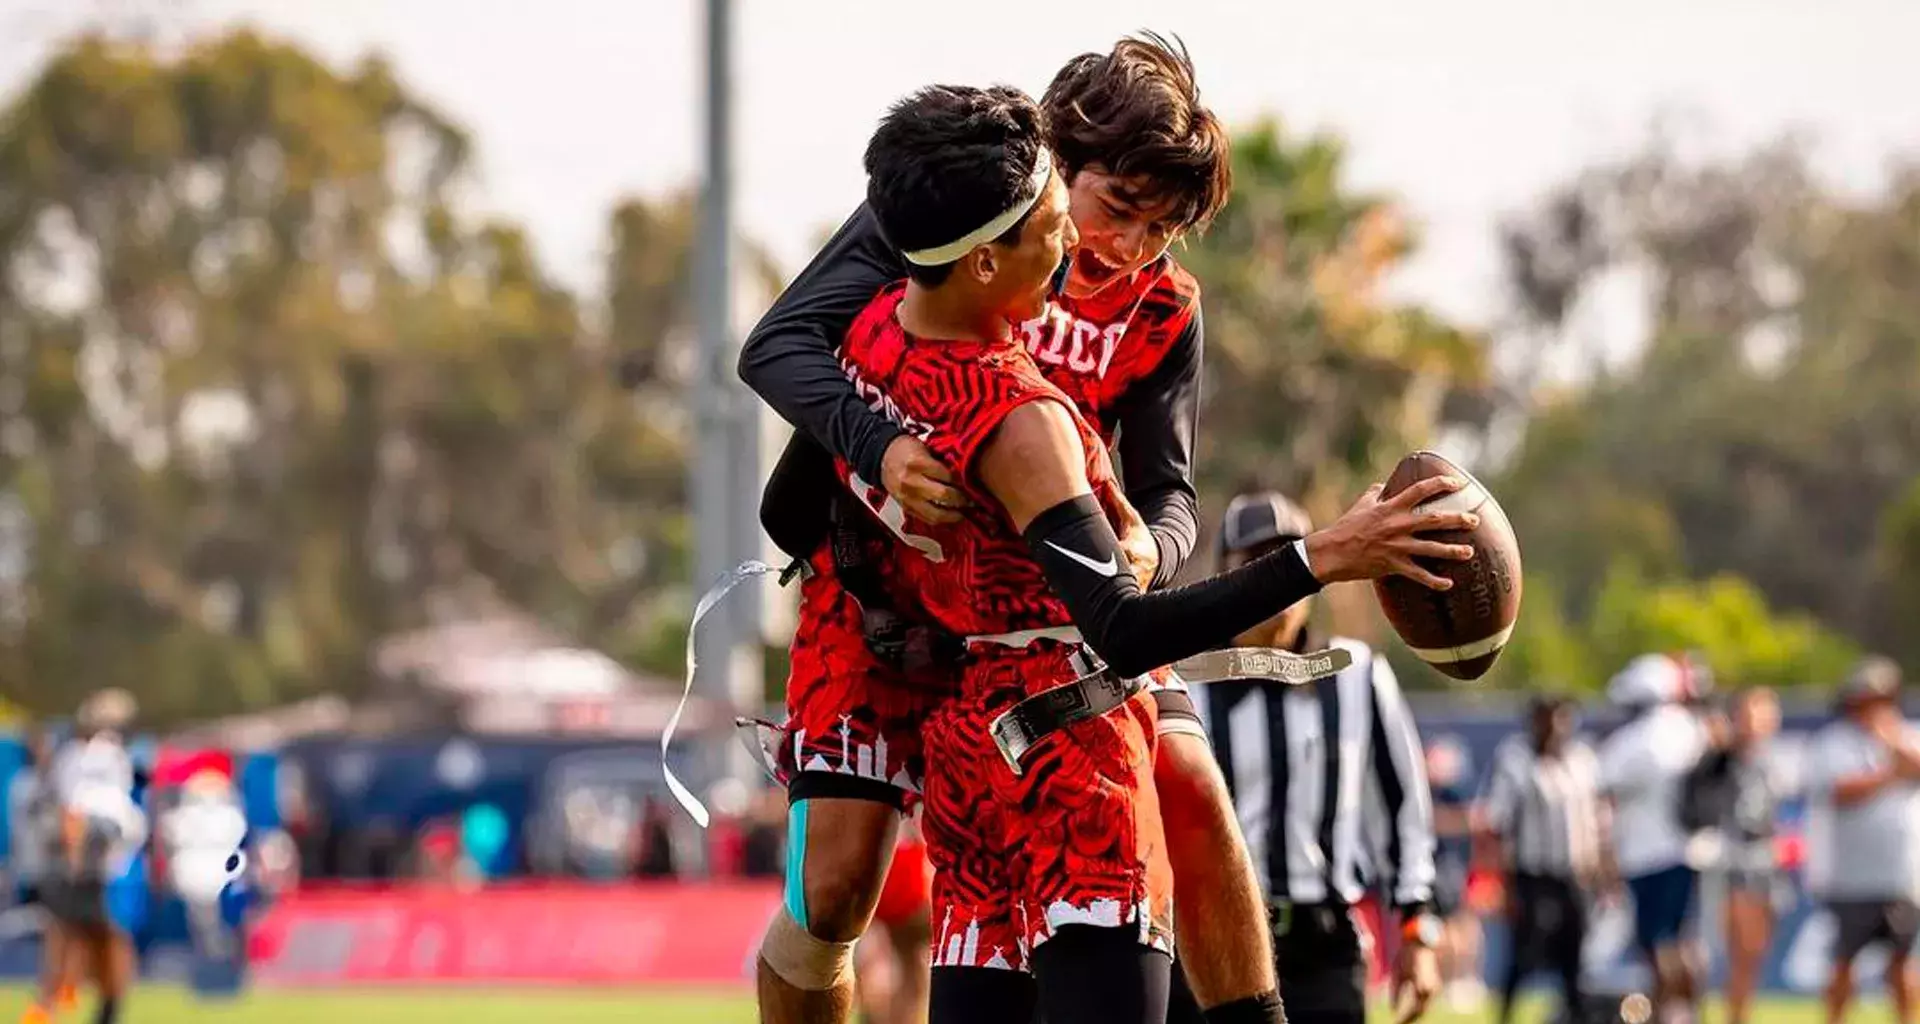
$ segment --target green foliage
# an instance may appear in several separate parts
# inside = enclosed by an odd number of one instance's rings
[[[1697,650],[1703,654],[1718,678],[1728,685],[1762,685],[1785,687],[1832,684],[1841,678],[1859,651],[1806,614],[1775,614],[1753,584],[1732,575],[1719,575],[1703,582],[1651,583],[1632,570],[1610,572],[1600,589],[1589,628],[1591,658],[1604,672],[1614,671],[1633,657],[1649,651]]]
[[[1884,510],[1878,534],[1881,572],[1889,582],[1889,594],[1893,610],[1902,622],[1920,621],[1920,478],[1916,478],[1899,498]],[[1892,649],[1900,656],[1912,662],[1920,662],[1920,638],[1911,629],[1901,633]]]
[[[0,580],[0,693],[30,709],[60,710],[93,686],[124,685],[160,720],[270,705],[319,691],[355,692],[366,685],[368,651],[388,633],[505,609],[528,613],[586,644],[624,650],[648,633],[646,597],[685,573],[684,432],[668,357],[687,312],[678,292],[690,237],[687,202],[625,203],[611,214],[607,302],[575,296],[552,281],[517,225],[471,222],[453,211],[472,147],[462,131],[418,98],[378,59],[341,73],[294,48],[247,31],[204,40],[174,57],[98,37],[75,40],[0,110],[0,390],[26,398],[0,408],[0,546],[31,553],[22,576]]]
[[[1561,613],[1575,620],[1605,612],[1634,644],[1682,634],[1720,643],[1728,675],[1829,682],[1838,642],[1818,637],[1814,622],[1856,644],[1892,652],[1920,667],[1911,621],[1920,604],[1913,484],[1920,471],[1920,289],[1920,169],[1899,173],[1884,197],[1843,200],[1815,188],[1799,151],[1781,146],[1719,165],[1688,165],[1657,143],[1633,159],[1586,172],[1550,197],[1507,237],[1520,328],[1504,338],[1498,361],[1512,368],[1510,419],[1525,421],[1524,441],[1499,473],[1487,475],[1520,535],[1529,572],[1559,581]],[[1649,343],[1625,362],[1583,349],[1588,334],[1572,315],[1602,273],[1632,267],[1648,285]],[[1604,372],[1558,394],[1538,368],[1544,351]],[[1764,604],[1794,612],[1771,624],[1779,636],[1757,636]],[[1641,599],[1621,591],[1629,571],[1650,584]],[[1716,610],[1690,619],[1670,604]],[[1595,656],[1615,659],[1627,648],[1605,644]],[[1526,616],[1542,614],[1530,590]],[[1647,605],[1627,622],[1624,605]]]
[[[1633,657],[1652,651],[1699,650],[1725,685],[1822,686],[1838,681],[1859,653],[1856,646],[1806,614],[1775,612],[1752,583],[1727,573],[1699,582],[1676,579],[1656,581],[1625,559],[1606,571],[1586,615],[1569,617],[1564,590],[1546,572],[1528,572],[1523,611],[1510,644],[1488,677],[1471,685],[1451,682],[1419,663],[1396,644],[1390,647],[1395,667],[1411,685],[1596,692]]]
[[[1597,664],[1589,632],[1566,615],[1563,591],[1550,576],[1532,572],[1526,577],[1522,613],[1509,647],[1502,655],[1487,685],[1532,689],[1590,690],[1599,686],[1605,666]]]
[[[1235,137],[1234,196],[1217,221],[1178,255],[1201,282],[1209,347],[1199,477],[1207,506],[1216,508],[1232,490],[1252,484],[1280,487],[1302,497],[1321,514],[1331,514],[1408,450],[1431,440],[1450,392],[1485,379],[1485,340],[1417,307],[1396,306],[1381,297],[1382,281],[1411,254],[1415,242],[1387,199],[1352,192],[1343,181],[1344,149],[1333,137],[1293,138],[1270,119]]]

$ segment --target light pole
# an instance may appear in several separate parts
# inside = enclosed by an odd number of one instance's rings
[[[691,473],[695,535],[695,586],[702,590],[760,551],[757,511],[760,480],[757,406],[735,374],[737,343],[733,321],[732,0],[706,0],[706,47],[704,165],[695,273],[699,356],[693,397],[698,437]],[[761,580],[750,579],[711,612],[697,637],[698,688],[705,696],[746,713],[757,712],[762,702]],[[716,763],[720,776],[749,777],[755,768],[739,744],[726,743],[727,756]]]

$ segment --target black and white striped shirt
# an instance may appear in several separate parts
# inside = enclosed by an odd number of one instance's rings
[[[1390,883],[1390,901],[1402,908],[1422,907],[1430,901],[1435,874],[1433,816],[1421,741],[1392,669],[1364,643],[1337,637],[1332,644],[1352,650],[1354,664],[1336,677],[1300,687],[1260,681],[1214,683],[1206,686],[1201,708],[1262,885],[1271,898],[1305,904],[1328,902],[1354,904],[1375,879]]]
[[[1516,873],[1571,880],[1587,877],[1600,865],[1602,850],[1602,807],[1597,756],[1584,744],[1570,741],[1557,757],[1541,757],[1526,734],[1508,737],[1497,749],[1481,805],[1487,826],[1501,836],[1509,868]]]

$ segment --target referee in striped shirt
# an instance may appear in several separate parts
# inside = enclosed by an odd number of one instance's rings
[[[1508,738],[1497,750],[1480,809],[1483,840],[1500,853],[1509,872],[1508,905],[1512,927],[1512,952],[1504,979],[1500,1017],[1502,1024],[1509,1020],[1519,983],[1536,968],[1551,967],[1559,973],[1567,1008],[1566,1019],[1582,1020],[1581,958],[1588,927],[1586,892],[1595,888],[1604,875],[1605,860],[1598,762],[1591,750],[1573,739],[1574,706],[1562,697],[1537,697],[1530,706],[1527,733]]]
[[[1384,884],[1396,913],[1387,915],[1403,929],[1392,976],[1403,1023],[1420,1017],[1440,983],[1436,952],[1441,923],[1431,909],[1435,839],[1422,744],[1391,668],[1360,641],[1316,636],[1307,630],[1311,602],[1302,602],[1235,639],[1238,644],[1310,651],[1330,644],[1351,650],[1354,663],[1335,677],[1297,688],[1264,681],[1225,681],[1206,686],[1201,709],[1269,904],[1282,997],[1291,1024],[1363,1024],[1366,1016],[1366,956],[1351,911],[1372,883]],[[1227,569],[1308,535],[1313,527],[1303,511],[1278,493],[1262,492],[1234,498],[1223,525],[1222,556]]]

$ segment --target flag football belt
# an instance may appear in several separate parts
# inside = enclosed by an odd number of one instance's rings
[[[1240,680],[1266,680],[1292,685],[1301,685],[1336,675],[1352,665],[1352,651],[1337,647],[1312,652],[1300,653],[1273,648],[1235,647],[1206,652],[1175,663],[1174,670],[1190,685]]]
[[[1023,774],[1022,757],[1046,736],[1072,725],[1110,712],[1147,688],[1147,677],[1124,679],[1103,666],[1066,683],[1043,691],[1021,701],[991,721],[989,730],[994,742],[1016,777]],[[1076,668],[1084,665],[1082,654],[1075,653]]]
[[[965,644],[950,633],[913,620],[896,612],[883,587],[879,571],[868,556],[860,510],[849,507],[850,497],[836,500],[831,521],[830,544],[836,578],[862,611],[862,632],[867,647],[877,658],[897,670],[910,675],[960,665],[966,656]]]
[[[1151,680],[1146,676],[1122,680],[1082,646],[1070,659],[1079,675],[1072,681],[1028,697],[994,719],[989,727],[993,740],[1016,776],[1022,774],[1022,757],[1050,733],[1111,711],[1147,688]],[[1352,665],[1352,652],[1340,647],[1302,654],[1274,648],[1230,648],[1205,653],[1175,662],[1174,671],[1189,685],[1232,681],[1263,680],[1298,686],[1332,676]],[[1040,639],[1083,645],[1079,631],[1071,626],[967,638],[969,643],[1021,647]]]

